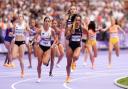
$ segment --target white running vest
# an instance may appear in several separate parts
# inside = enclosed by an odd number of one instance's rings
[[[23,23],[19,25],[17,22],[15,29],[15,35],[19,35],[17,36],[22,35],[24,35],[25,28],[25,24]]]
[[[52,46],[51,45],[51,27],[49,27],[48,31],[45,31],[44,28],[42,29],[41,34],[41,38],[40,45],[48,47]]]

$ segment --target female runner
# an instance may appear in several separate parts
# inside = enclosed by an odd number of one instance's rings
[[[14,64],[12,64],[12,52],[11,54],[12,50],[13,42],[12,42],[14,37],[13,33],[14,35],[14,32],[12,27],[12,23],[10,22],[8,22],[7,25],[7,29],[6,29],[4,42],[5,46],[6,47],[8,52],[6,56],[6,60],[5,61],[4,66],[9,67],[14,67]]]
[[[38,29],[36,25],[37,25],[36,21],[33,19],[31,19],[30,24],[29,37],[29,41],[27,45],[28,51],[29,64],[28,68],[32,68],[32,57],[31,59],[32,52],[32,48],[33,50],[35,58],[37,55],[37,50],[36,52],[37,46],[36,48],[37,43],[36,45],[36,39],[35,39],[37,31],[37,29]]]
[[[56,19],[53,19],[52,22],[52,28],[54,29],[56,37],[56,46],[55,47],[51,49],[51,62],[50,71],[49,75],[52,76],[52,72],[54,64],[54,53],[57,52],[58,58],[58,60],[56,66],[59,67],[61,66],[59,64],[62,59],[64,55],[64,48],[62,44],[60,43],[61,37],[61,31],[58,27],[58,23]]]
[[[51,21],[49,17],[45,17],[44,19],[44,23],[39,32],[39,33],[41,37],[41,39],[39,43],[38,52],[37,56],[38,58],[37,73],[38,71],[38,78],[37,82],[39,83],[41,80],[41,69],[42,63],[47,66],[48,66],[50,59],[51,49],[50,49],[52,45],[53,47],[55,43],[54,42],[51,46],[51,38],[52,36],[55,40],[55,35],[54,31],[50,26],[50,21]]]
[[[67,62],[66,71],[67,69],[67,74],[66,81],[64,82],[69,83],[71,81],[70,77],[71,67],[71,63],[73,66],[72,70],[73,69],[75,69],[76,65],[76,61],[78,60],[80,53],[81,49],[81,45],[82,33],[82,29],[83,29],[85,28],[82,28],[81,23],[81,16],[80,15],[76,15],[72,28],[73,29],[67,30],[69,31],[65,33],[68,33],[65,35],[69,37],[69,44],[66,51]]]
[[[28,26],[24,20],[22,14],[19,14],[18,18],[14,25],[14,28],[15,40],[12,52],[12,57],[14,58],[18,58],[20,63],[21,71],[21,78],[25,77],[24,76],[24,60],[23,60],[25,49],[26,51],[25,42],[25,34],[29,28],[28,27]]]
[[[118,32],[121,31],[124,35],[125,37],[125,32],[121,29],[119,25],[117,25],[114,18],[111,18],[111,25],[109,29],[109,37],[110,35],[109,40],[109,51],[108,56],[109,54],[108,58],[109,56],[108,61],[108,68],[111,68],[112,67],[111,60],[112,52],[113,48],[115,48],[116,56],[119,56],[120,49],[119,46],[120,48],[119,43],[119,37]]]
[[[87,47],[90,58],[92,66],[91,67],[93,70],[95,68],[95,64],[93,63],[95,63],[95,59],[97,56],[97,51],[96,38],[96,26],[94,21],[90,21],[89,25],[88,26],[88,36]]]

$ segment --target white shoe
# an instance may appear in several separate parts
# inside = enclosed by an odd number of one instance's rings
[[[39,77],[36,82],[36,83],[40,83],[41,81],[41,79]]]
[[[62,67],[58,64],[56,64],[56,67],[58,68]]]
[[[73,68],[72,70],[71,68],[71,72],[74,72]]]

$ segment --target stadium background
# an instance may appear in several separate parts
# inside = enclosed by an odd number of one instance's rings
[[[120,42],[121,48],[128,48],[128,0],[0,0],[0,52],[6,52],[6,48],[5,48],[3,43],[5,28],[6,30],[6,25],[8,18],[13,22],[16,18],[18,13],[22,13],[24,16],[24,18],[28,23],[31,18],[35,18],[40,24],[44,17],[44,16],[48,15],[61,20],[65,19],[68,13],[68,11],[71,5],[77,5],[79,11],[83,18],[83,20],[95,20],[97,23],[97,29],[104,29],[108,29],[108,28],[110,24],[110,19],[109,21],[110,16],[114,16],[116,18],[117,22],[122,28],[126,33],[126,37],[124,37],[120,32]],[[104,31],[98,34],[97,33],[98,47],[100,49],[106,49],[107,47],[108,37],[108,33],[104,30]]]

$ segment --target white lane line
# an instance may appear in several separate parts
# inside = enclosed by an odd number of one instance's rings
[[[111,76],[116,75],[122,75],[122,74],[126,75],[126,73],[115,73],[111,74],[99,74],[95,75],[94,73],[94,76],[92,76],[86,77],[86,76],[74,79],[71,80],[71,83],[75,81],[81,80],[84,79],[96,78],[101,77]],[[73,88],[69,87],[67,83],[63,83],[64,88],[67,89],[71,89]]]
[[[109,71],[94,71],[94,72],[86,72],[85,74],[84,73],[76,73],[72,75],[92,75],[92,74],[95,74],[95,75],[100,75],[101,72],[103,76],[103,74],[106,74],[106,73],[102,73],[102,72],[117,72],[117,71],[128,70],[128,69],[120,69],[120,70],[109,70]],[[6,78],[6,77],[16,77],[16,76],[18,77],[19,76],[19,73],[17,73],[17,75],[16,75],[16,72],[15,75],[10,75],[10,76],[8,75],[8,76],[0,76],[0,77],[2,77],[2,78]],[[63,85],[66,89],[71,89],[71,88],[68,88],[67,84],[65,83]],[[62,74],[63,75],[67,76],[64,73],[54,73],[56,75],[56,74],[59,74],[60,75]],[[74,78],[72,81],[76,81],[76,80],[79,80],[79,78],[75,80]],[[31,73],[33,75],[38,73]],[[5,73],[10,73],[10,72],[5,72]],[[45,73],[47,75],[48,73]],[[27,75],[30,75],[30,74],[27,74]],[[90,78],[93,77],[93,76],[90,77]],[[20,83],[22,83],[21,81]],[[12,74],[14,74],[12,73]],[[18,71],[19,72],[19,71]],[[108,74],[108,73],[107,73]],[[81,78],[80,78],[81,79]],[[27,80],[28,81],[28,80]],[[25,81],[24,81],[25,82]],[[17,84],[16,84],[17,85]]]
[[[124,77],[120,77],[114,80],[114,84],[122,88],[127,89],[128,89],[128,86],[118,83],[118,80],[125,78],[127,78],[128,76],[122,76]]]
[[[15,86],[21,83],[28,81],[35,79],[36,78],[30,78],[32,79],[27,79],[18,81],[12,84],[11,87],[12,89],[16,89]]]
[[[109,70],[109,71],[93,71],[93,72],[86,72],[87,74],[92,74],[93,73],[93,74],[96,74],[96,73],[101,73],[101,72],[116,72],[116,71],[128,70],[128,69],[121,69],[121,70]],[[12,89],[17,89],[14,87],[16,85],[33,79],[21,80],[21,81],[19,81],[12,84]],[[71,88],[70,87],[68,88],[67,84],[65,83],[63,85],[66,89],[73,89]],[[59,76],[62,76],[63,75],[64,76],[65,74],[62,73],[54,73],[54,74],[59,74]],[[76,73],[76,75],[85,75],[83,73]],[[13,75],[13,76],[0,76],[0,77],[12,77],[17,75]],[[74,82],[74,81],[76,81],[78,80],[81,79],[81,78],[78,78],[78,79],[73,79],[72,81]],[[92,78],[92,77],[95,77],[95,76],[92,76],[87,78]],[[37,73],[31,73],[31,74],[37,74]],[[10,72],[6,72],[6,73],[10,73]],[[85,77],[82,78],[83,80]],[[60,74],[62,74],[62,75],[60,75]],[[99,76],[99,74],[97,74]],[[48,73],[45,73],[48,74]],[[18,71],[19,72],[19,71]],[[59,72],[60,72],[60,71]],[[119,73],[118,73],[119,74]],[[126,73],[125,73],[126,74]],[[102,75],[103,75],[103,74]],[[108,75],[108,74],[107,75]],[[100,75],[101,76],[101,75]],[[96,76],[97,77],[97,76]]]
[[[11,83],[11,88],[14,89],[16,89],[15,86],[28,81],[36,79],[35,80],[37,79],[35,78],[31,78],[29,79],[21,80],[13,83],[12,85]],[[57,74],[59,75],[55,75],[58,76],[65,76],[63,75]],[[42,80],[40,81],[45,81],[45,82],[50,80]],[[57,81],[58,81],[58,80],[57,79]],[[35,81],[35,83],[36,83],[36,82]]]

